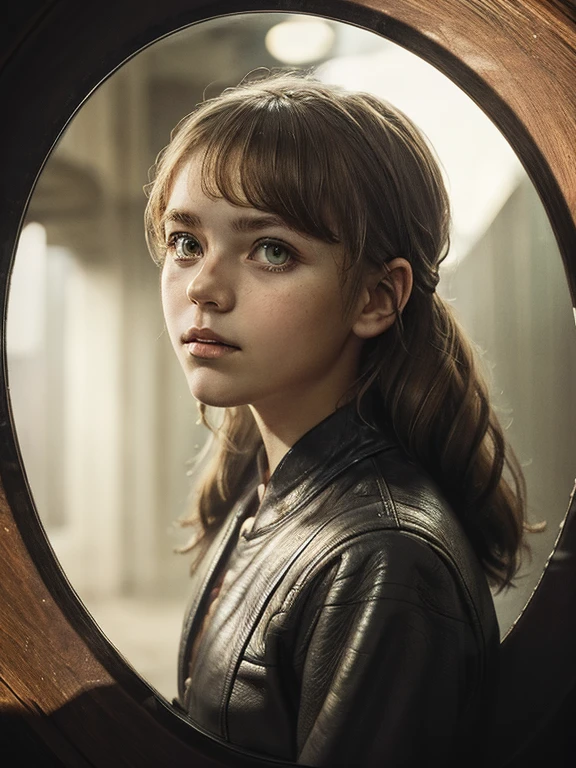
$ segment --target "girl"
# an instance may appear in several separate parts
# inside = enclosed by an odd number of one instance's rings
[[[313,766],[481,765],[494,691],[499,635],[489,585],[507,587],[517,570],[524,522],[523,479],[491,408],[470,347],[437,290],[439,265],[448,249],[449,205],[439,168],[423,136],[401,112],[373,96],[324,85],[307,75],[280,74],[242,84],[204,103],[181,122],[157,162],[146,211],[146,232],[151,253],[160,265],[163,309],[169,335],[205,424],[207,405],[224,410],[197,488],[191,524],[195,527],[194,597],[184,623],[180,656],[180,705],[196,726],[230,743],[267,756]]]

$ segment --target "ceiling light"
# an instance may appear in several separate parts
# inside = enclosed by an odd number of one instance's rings
[[[267,50],[278,60],[287,64],[304,64],[321,59],[328,54],[334,42],[335,35],[333,27],[321,19],[306,18],[284,21],[271,28],[266,35],[265,42]]]

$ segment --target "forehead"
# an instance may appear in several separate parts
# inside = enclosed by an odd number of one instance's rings
[[[203,155],[196,151],[192,156],[186,159],[177,169],[173,176],[172,181],[168,188],[167,198],[168,202],[167,207],[173,207],[176,202],[182,203],[201,192],[201,181]]]
[[[237,195],[242,199],[230,201],[222,194],[212,194],[212,190],[207,194],[202,183],[203,169],[202,165],[203,159],[202,155],[197,154],[184,163],[174,177],[170,194],[161,220],[162,226],[167,227],[169,222],[189,224],[191,226],[198,226],[209,221],[216,215],[218,221],[229,220],[231,226],[237,233],[277,226],[293,229],[277,214],[252,207],[246,200],[240,188]]]
[[[210,173],[214,169],[205,167],[205,153],[201,150],[197,150],[180,164],[173,176],[172,182],[168,190],[167,201],[180,200],[208,196],[214,199],[223,197],[223,193],[218,193],[217,185],[214,178]],[[229,163],[226,169],[226,189],[232,189],[235,198],[239,198],[237,202],[248,205],[246,198],[242,190],[241,175],[237,165]],[[207,184],[211,194],[206,195]]]

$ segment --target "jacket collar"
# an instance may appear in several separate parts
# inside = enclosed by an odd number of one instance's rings
[[[362,400],[360,417],[354,400],[333,412],[301,437],[289,450],[278,465],[270,478],[262,501],[256,514],[253,528],[246,538],[252,538],[263,533],[297,511],[319,493],[340,474],[353,464],[384,449],[398,446],[391,430],[373,426],[378,411],[377,398],[367,392]],[[258,456],[258,467],[261,476],[266,461],[263,446]]]

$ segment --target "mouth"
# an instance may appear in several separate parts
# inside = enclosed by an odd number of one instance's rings
[[[193,338],[188,344],[196,344],[207,345],[228,347],[232,349],[240,349],[234,345],[232,345],[227,343],[214,340],[203,339],[197,338]]]
[[[225,343],[205,340],[192,340],[187,345],[188,354],[192,357],[207,360],[211,360],[220,358],[234,352],[239,351],[239,348]]]
[[[239,346],[224,338],[210,329],[205,328],[201,329],[193,327],[183,333],[181,339],[182,343],[186,345],[196,345],[220,347],[228,348],[234,350],[240,349]]]

